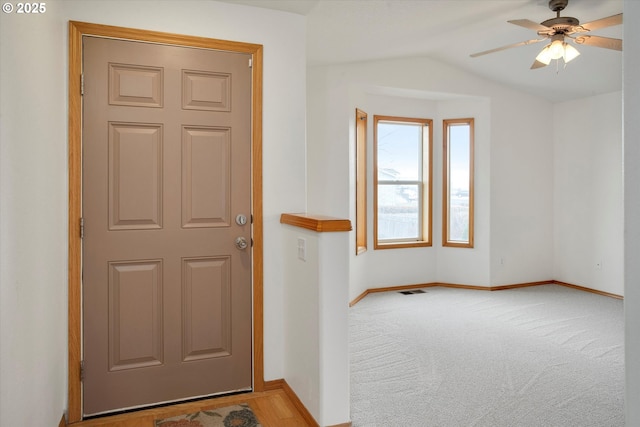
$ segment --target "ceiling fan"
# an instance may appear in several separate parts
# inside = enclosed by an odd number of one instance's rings
[[[583,44],[603,48],[622,51],[622,40],[618,39],[584,34],[602,28],[622,24],[622,13],[586,23],[580,24],[578,19],[571,17],[561,17],[560,13],[568,5],[568,0],[549,0],[549,8],[556,13],[556,17],[545,21],[539,24],[527,19],[510,20],[507,22],[536,31],[541,38],[528,40],[469,55],[475,57],[515,47],[537,43],[547,40],[551,40],[549,44],[539,53],[530,69],[540,68],[549,64],[551,60],[563,58],[565,63],[569,62],[580,54],[576,48],[567,42],[567,40],[579,45]]]

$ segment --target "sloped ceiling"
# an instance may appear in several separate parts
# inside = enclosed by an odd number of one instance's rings
[[[285,11],[307,16],[307,59],[310,66],[335,63],[413,56],[426,56],[509,86],[541,96],[555,102],[622,90],[622,52],[582,45],[577,47],[581,55],[565,67],[562,61],[537,70],[529,70],[534,58],[544,46],[545,42],[519,47],[475,58],[468,56],[473,53],[536,38],[535,32],[506,22],[515,19],[528,19],[538,23],[556,16],[548,7],[548,0],[228,0],[228,2]],[[623,12],[623,0],[571,0],[560,16],[572,16],[584,23]],[[622,38],[622,25],[593,31],[595,35]]]

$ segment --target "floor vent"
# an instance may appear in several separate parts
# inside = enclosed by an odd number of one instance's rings
[[[406,295],[418,294],[422,294],[427,292],[426,291],[419,289],[417,290],[413,290],[399,291],[399,293]]]

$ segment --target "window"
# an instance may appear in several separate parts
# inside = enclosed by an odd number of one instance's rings
[[[425,246],[431,246],[431,186],[432,120],[382,116],[374,116],[374,249]]]
[[[367,250],[367,199],[366,194],[367,190],[366,173],[366,155],[367,143],[366,139],[367,121],[367,114],[356,108],[356,256]]]
[[[473,248],[474,242],[473,228],[474,220],[474,187],[473,183],[474,167],[474,119],[455,119],[443,121],[443,157],[444,161],[443,172],[443,246],[462,247]]]

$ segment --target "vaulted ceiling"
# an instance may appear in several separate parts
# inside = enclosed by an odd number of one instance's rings
[[[557,16],[548,7],[548,0],[226,0],[230,2],[285,11],[307,16],[307,58],[309,66],[336,63],[413,56],[426,56],[515,88],[542,96],[554,102],[622,90],[622,52],[590,46],[576,45],[581,55],[565,66],[561,60],[541,69],[530,70],[536,56],[547,43],[543,42],[518,47],[474,58],[469,54],[537,38],[535,31],[508,23],[508,20],[527,19],[538,23]],[[623,0],[569,0],[569,4],[560,15],[575,17],[583,23],[623,12]],[[593,31],[594,35],[622,38],[622,24]]]

